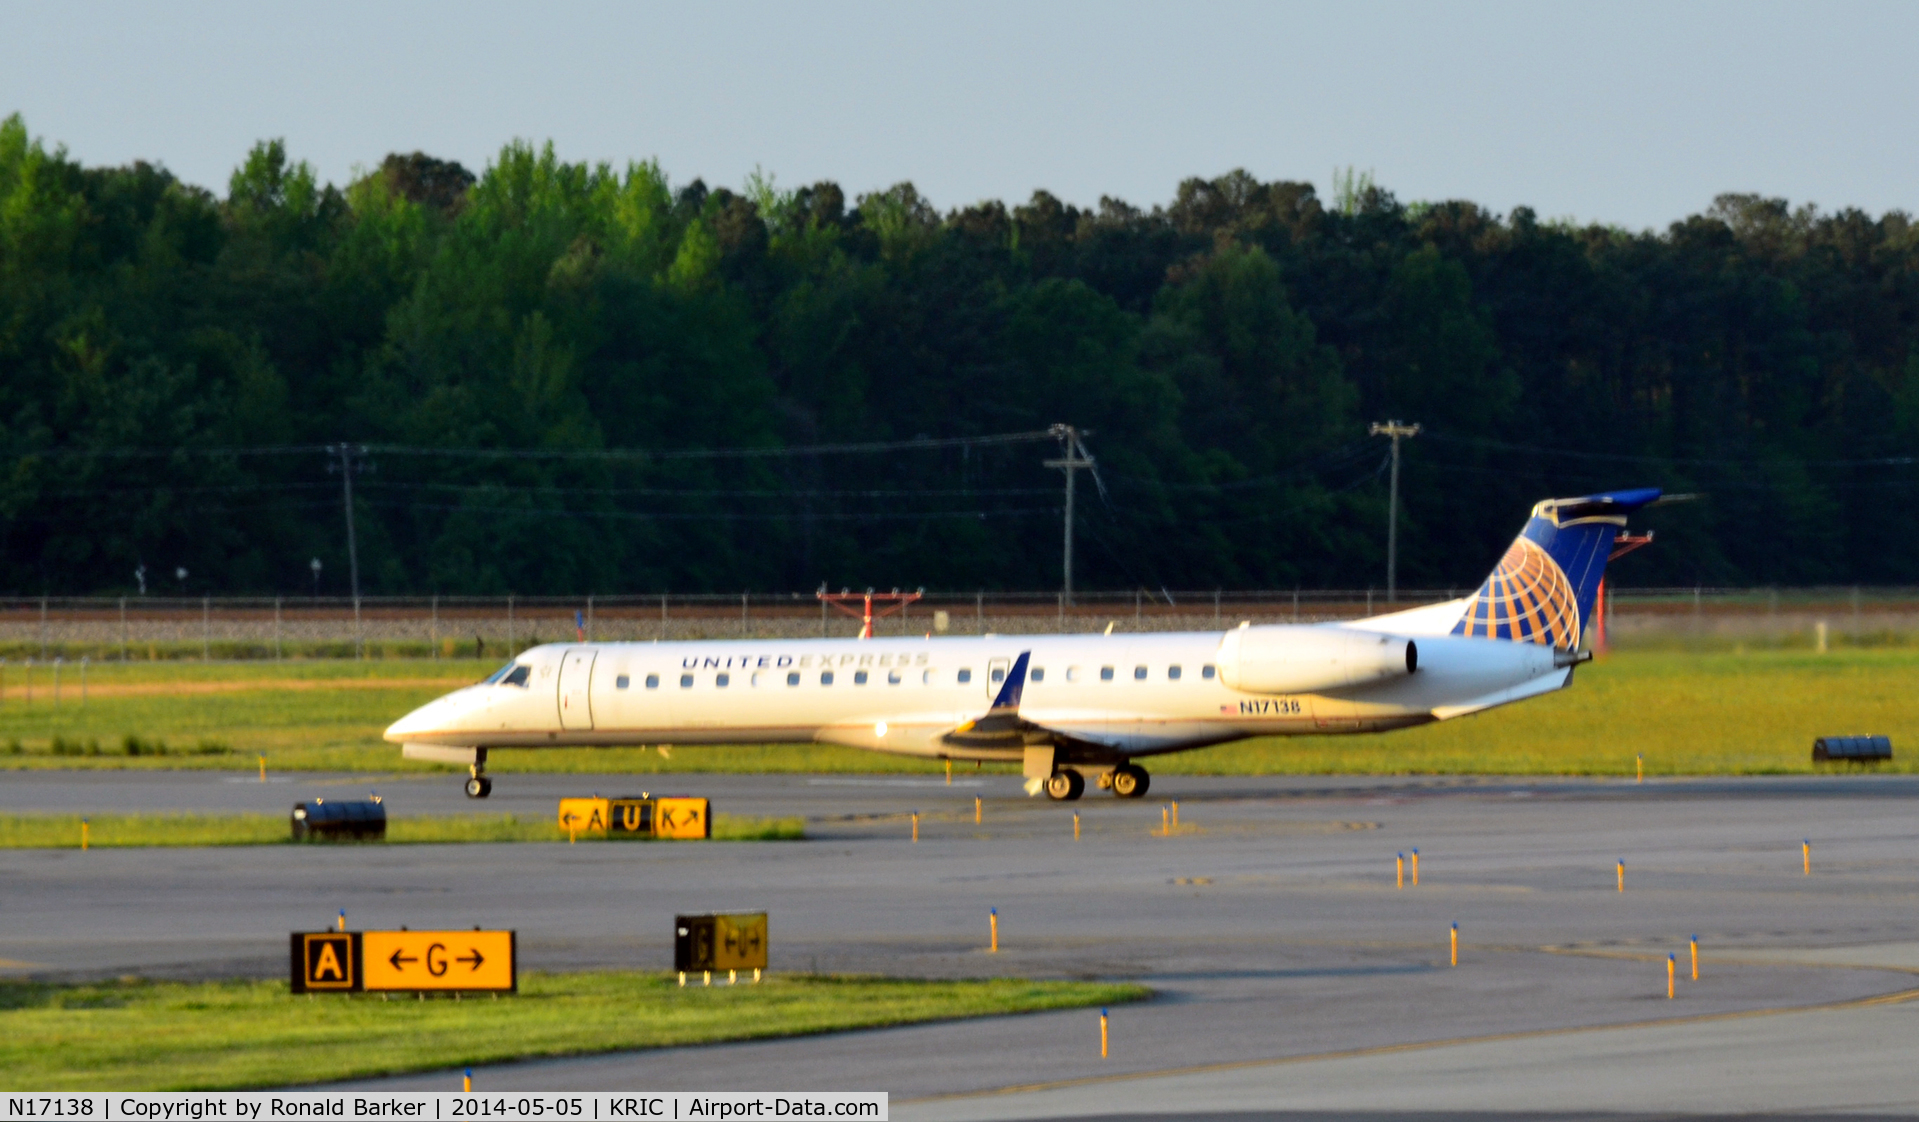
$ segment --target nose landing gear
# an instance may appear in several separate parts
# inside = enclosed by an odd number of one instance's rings
[[[465,792],[468,798],[479,799],[488,797],[491,793],[492,785],[490,777],[483,774],[480,764],[476,763],[470,767],[470,777],[465,784]]]

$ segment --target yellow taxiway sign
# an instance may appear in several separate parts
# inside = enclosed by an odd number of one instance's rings
[[[516,987],[515,939],[513,931],[367,931],[362,933],[363,989],[411,991],[444,990],[513,991]]]

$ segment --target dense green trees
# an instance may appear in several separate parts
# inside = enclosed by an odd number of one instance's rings
[[[1351,586],[1379,579],[1384,535],[1383,445],[1364,436],[1366,422],[1393,416],[1429,427],[1407,447],[1401,583],[1444,587],[1475,582],[1537,497],[1651,483],[1708,497],[1653,513],[1664,540],[1624,574],[1634,583],[1919,581],[1919,513],[1911,502],[1919,447],[1919,242],[1906,215],[1793,210],[1780,200],[1731,195],[1660,234],[1542,222],[1523,207],[1502,219],[1466,202],[1407,205],[1360,179],[1325,201],[1304,183],[1262,183],[1242,173],[1182,183],[1171,204],[1145,212],[1111,198],[1083,211],[1042,192],[1018,207],[991,201],[941,214],[908,183],[851,201],[831,182],[788,191],[759,176],[738,192],[670,182],[660,167],[568,165],[547,148],[510,144],[482,174],[414,153],[339,189],[269,141],[249,152],[220,198],[147,165],[87,169],[35,139],[17,115],[0,124],[0,593],[129,589],[142,563],[155,590],[303,592],[316,556],[334,592],[344,571],[337,442],[371,445],[355,483],[365,586],[371,593],[782,590],[846,584],[1046,588],[1057,581],[1059,484],[1048,442],[945,442],[1071,424],[1092,430],[1104,487],[1083,499],[1080,584],[1090,587]],[[907,447],[848,452],[819,445],[907,441]]]

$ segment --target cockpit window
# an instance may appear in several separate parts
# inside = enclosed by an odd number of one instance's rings
[[[526,688],[530,674],[531,667],[523,664],[509,663],[482,681],[484,685],[508,685]]]

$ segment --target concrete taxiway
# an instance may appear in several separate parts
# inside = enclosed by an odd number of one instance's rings
[[[809,842],[0,851],[0,967],[14,974],[274,975],[284,970],[286,931],[324,927],[342,907],[354,927],[505,925],[519,930],[523,969],[668,966],[676,911],[769,909],[774,970],[1139,979],[1157,996],[1113,1011],[1111,1058],[1099,1059],[1097,1013],[1085,1010],[778,1041],[499,1066],[474,1073],[485,1089],[679,1087],[888,1089],[899,1118],[998,1118],[1306,1111],[1365,1117],[1521,1112],[1840,1111],[1919,1114],[1919,1078],[1901,1050],[1919,1024],[1919,836],[1919,778],[1858,776],[1661,782],[1162,777],[1143,803],[1092,795],[1074,806],[1024,798],[1014,777],[958,775],[950,788],[937,777],[501,776],[484,810],[549,814],[561,793],[709,793],[721,812],[806,815]],[[301,777],[279,785],[212,773],[13,773],[0,788],[0,811],[276,810],[314,794],[343,798],[377,786],[394,815],[473,812],[450,778]],[[1394,854],[1418,848],[1421,885],[1394,888]],[[1001,913],[1001,953],[986,953],[988,908]],[[1699,935],[1703,977],[1690,980],[1686,938]],[[1181,831],[1162,834],[1162,806],[1179,800]],[[1679,955],[1678,997],[1666,999],[1667,954]],[[444,1088],[446,1072],[384,1084]],[[1460,925],[1460,965],[1447,962],[1450,924]],[[912,809],[923,812],[920,844],[907,840]],[[1812,840],[1813,876],[1802,873],[1801,839]]]

